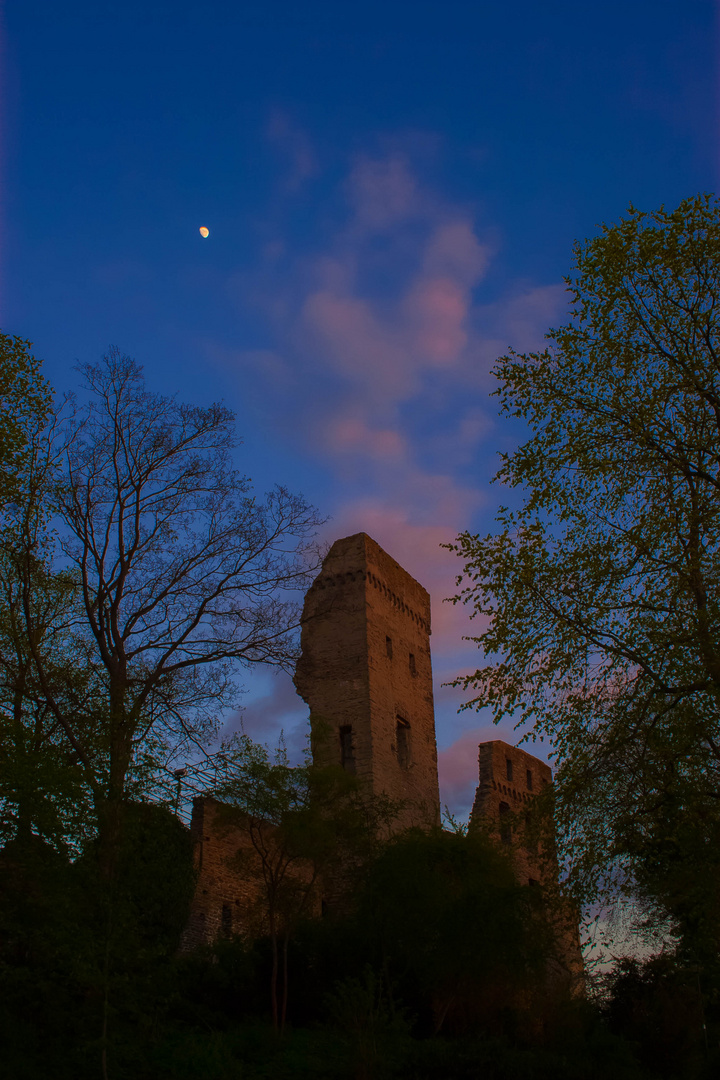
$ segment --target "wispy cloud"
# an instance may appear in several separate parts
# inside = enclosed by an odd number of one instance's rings
[[[286,444],[333,478],[335,492],[326,541],[361,530],[369,533],[429,589],[433,602],[433,653],[441,681],[477,664],[477,650],[461,638],[477,631],[464,607],[442,603],[455,589],[458,560],[440,546],[487,515],[489,528],[495,504],[486,483],[496,468],[496,454],[487,437],[495,426],[489,371],[494,359],[511,345],[521,350],[542,346],[545,329],[563,315],[565,287],[517,281],[498,297],[492,281],[493,261],[498,245],[496,229],[479,225],[472,207],[447,199],[424,180],[409,152],[393,147],[382,153],[356,155],[337,188],[333,205],[345,208],[331,228],[324,216],[321,245],[293,250],[286,235],[278,235],[266,248],[256,276],[231,279],[227,288],[240,306],[249,302],[267,321],[267,345],[250,352],[211,346],[230,365],[236,365],[261,385],[266,421]],[[280,115],[271,123],[271,135],[294,162],[291,172],[302,183],[318,166],[307,139]],[[437,688],[439,725],[450,735],[463,731],[455,716],[457,693]],[[452,755],[442,769],[455,768]]]

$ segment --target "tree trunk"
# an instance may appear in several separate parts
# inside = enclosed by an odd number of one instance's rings
[[[274,1031],[278,1034],[278,969],[279,965],[278,960],[278,944],[275,914],[271,905],[269,916],[272,951],[271,992],[271,1001],[272,1019]]]
[[[283,937],[283,981],[282,1004],[280,1030],[280,1036],[283,1038],[286,1020],[288,995],[288,956],[289,934],[287,931]]]

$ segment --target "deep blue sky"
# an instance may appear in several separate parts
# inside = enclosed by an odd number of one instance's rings
[[[563,275],[570,271],[572,243],[622,215],[630,202],[648,210],[718,186],[717,5],[709,0],[453,2],[218,2],[130,0],[111,6],[87,0],[4,0],[2,65],[2,329],[32,339],[58,392],[73,387],[75,363],[96,359],[113,343],[143,362],[151,386],[203,404],[221,397],[237,411],[246,446],[238,464],[264,488],[279,480],[303,492],[331,516],[326,539],[364,528],[432,590],[438,721],[445,798],[461,810],[473,787],[473,745],[488,733],[481,716],[455,713],[458,696],[439,685],[475,660],[460,636],[470,630],[463,613],[440,603],[453,589],[454,564],[437,546],[463,529],[489,530],[499,493],[488,485],[499,452],[523,434],[497,420],[488,368],[505,347],[533,348],[564,315]],[[300,720],[288,680],[256,680],[247,717],[251,731],[269,737]]]

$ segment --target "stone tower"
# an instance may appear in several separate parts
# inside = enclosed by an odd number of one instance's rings
[[[439,798],[430,647],[430,597],[424,588],[364,532],[336,541],[324,560],[322,569],[306,597],[302,619],[301,657],[296,668],[295,684],[321,734],[314,754],[322,763],[336,762],[359,777],[374,794],[384,793],[404,803],[394,828],[439,825]]]
[[[584,970],[580,943],[578,911],[562,896],[558,886],[559,869],[556,855],[554,826],[547,805],[540,819],[533,812],[533,802],[543,788],[552,782],[552,771],[546,763],[523,750],[498,739],[479,744],[479,782],[470,818],[471,825],[486,825],[510,854],[518,882],[523,885],[542,886],[550,926],[553,932],[554,946],[548,960],[546,989],[556,986],[570,989],[573,994],[581,996],[585,991]]]
[[[513,848],[514,861],[520,884],[540,884],[548,875],[547,855],[541,852],[537,838],[528,830],[527,844],[525,833],[532,802],[545,785],[552,782],[552,771],[546,763],[523,750],[498,739],[479,744],[479,782],[471,814],[471,822],[484,822],[492,827],[500,842]],[[557,864],[550,860],[551,876],[557,877]]]

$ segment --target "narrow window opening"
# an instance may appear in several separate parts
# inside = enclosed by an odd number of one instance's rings
[[[327,914],[328,907],[326,898],[321,898],[321,917],[325,917]]]
[[[524,815],[524,845],[525,849],[529,854],[538,855],[539,851],[539,847],[537,837],[534,830],[533,819],[533,814],[528,810]]]
[[[502,843],[510,845],[512,842],[512,828],[510,818],[510,807],[507,803],[501,802],[499,806],[500,822],[500,835]]]
[[[340,757],[341,767],[350,773],[356,773],[356,766],[354,753],[352,725],[344,725],[339,728],[340,748]]]
[[[409,656],[409,668],[411,676],[416,676],[416,665],[415,658],[414,654],[410,653]]]
[[[398,762],[402,768],[406,769],[410,767],[411,763],[411,732],[409,723],[401,717],[397,717],[396,724],[396,743]]]
[[[223,904],[221,918],[221,933],[223,938],[230,938],[232,935],[232,929],[233,915],[231,906],[228,904]]]
[[[392,638],[386,635],[386,654],[389,659],[392,659],[393,655],[393,647]]]
[[[528,884],[531,886],[536,886],[540,885],[538,880],[533,878],[529,878],[529,880]]]
[[[533,790],[533,776],[531,770],[527,769],[526,775],[527,789],[531,791]]]
[[[506,758],[506,779],[511,782],[513,779],[513,765],[511,760]]]

